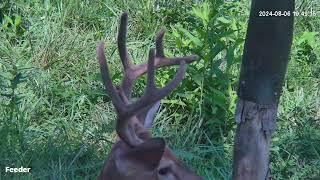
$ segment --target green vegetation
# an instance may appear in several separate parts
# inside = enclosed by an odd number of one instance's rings
[[[95,52],[96,44],[101,40],[106,41],[106,53],[115,81],[120,80],[121,72],[120,60],[116,49],[116,38],[119,15],[124,11],[129,11],[129,24],[128,45],[129,53],[136,63],[144,62],[147,58],[148,49],[154,45],[153,39],[157,31],[164,25],[168,30],[165,39],[166,55],[171,56],[198,54],[201,58],[200,62],[188,66],[186,80],[163,102],[153,130],[154,135],[164,137],[180,158],[187,164],[207,179],[230,179],[234,131],[236,126],[233,118],[236,99],[236,90],[247,23],[250,8],[249,1],[195,0],[161,0],[132,0],[128,1],[114,0],[50,0],[2,0],[0,4],[0,173],[0,179],[68,179],[94,179],[99,173],[115,138],[114,125],[115,115],[113,107],[103,88]],[[317,13],[317,17],[306,17],[300,16],[295,19],[295,30],[290,62],[279,109],[277,130],[273,137],[270,166],[274,179],[297,179],[320,178],[320,11],[320,2],[316,1],[297,0],[297,11],[308,11],[312,9]],[[160,87],[175,73],[174,67],[158,71],[157,83]],[[11,174],[3,172],[6,166],[17,167],[32,167],[32,174]],[[146,80],[142,79],[135,85],[135,95],[141,94]]]

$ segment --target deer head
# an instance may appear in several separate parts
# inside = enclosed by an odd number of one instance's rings
[[[151,128],[154,116],[160,105],[160,100],[170,93],[184,78],[185,70],[185,64],[196,60],[198,56],[191,56],[172,58],[168,58],[164,56],[163,43],[163,37],[165,32],[162,28],[156,39],[156,50],[150,49],[147,64],[134,65],[129,57],[126,46],[127,25],[128,17],[127,13],[123,13],[120,20],[120,24],[118,36],[118,48],[120,57],[124,70],[124,76],[120,85],[115,87],[110,76],[104,53],[104,44],[100,43],[97,48],[97,54],[100,66],[103,82],[117,113],[116,131],[120,139],[114,144],[112,149],[101,173],[98,179],[109,180],[201,180],[202,178],[198,176],[191,171],[184,167],[167,146],[162,138],[152,138],[149,129]],[[164,88],[157,88],[155,84],[155,69],[173,65],[179,65],[180,67],[175,76]],[[147,83],[144,94],[138,101],[131,101],[131,93],[134,83],[137,78],[147,72]]]

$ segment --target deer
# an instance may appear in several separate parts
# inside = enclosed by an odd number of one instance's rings
[[[156,48],[150,48],[148,56],[148,62],[144,64],[135,65],[129,56],[126,44],[128,21],[128,13],[124,12],[121,16],[117,39],[117,43],[119,54],[123,67],[124,76],[119,86],[114,86],[109,71],[104,51],[104,43],[100,42],[97,47],[97,57],[99,61],[103,84],[106,90],[109,95],[117,114],[116,125],[116,132],[118,136],[116,143],[114,143],[102,170],[100,175],[98,176],[98,180],[203,180],[203,178],[197,175],[191,170],[184,166],[182,162],[176,157],[172,151],[166,144],[164,138],[152,137],[150,132],[153,123],[154,117],[160,106],[160,101],[178,86],[185,76],[186,64],[197,60],[199,56],[193,55],[189,56],[168,58],[164,55],[163,38],[166,30],[163,27],[159,32],[155,41]],[[173,79],[162,88],[156,87],[155,80],[155,69],[174,65],[180,65]],[[144,74],[147,74],[147,80],[144,94],[138,100],[132,101],[132,91],[135,81]]]

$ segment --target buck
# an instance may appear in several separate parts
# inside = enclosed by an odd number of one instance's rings
[[[156,49],[150,49],[147,64],[134,65],[129,57],[126,45],[127,28],[128,18],[127,13],[123,13],[120,20],[120,24],[117,41],[119,54],[124,70],[124,76],[120,85],[115,87],[110,76],[104,52],[104,44],[100,43],[97,48],[97,55],[104,85],[109,95],[117,113],[116,131],[119,138],[113,146],[108,158],[105,162],[104,167],[98,179],[103,180],[203,180],[190,170],[183,166],[170,149],[166,146],[165,141],[161,138],[152,138],[149,129],[151,129],[154,117],[160,105],[160,100],[170,93],[183,80],[186,69],[186,63],[190,63],[197,60],[197,56],[190,56],[171,58],[164,57],[163,43],[164,29],[161,29],[156,38]],[[173,65],[178,65],[180,66],[174,78],[164,88],[157,88],[155,84],[155,69]],[[133,86],[136,79],[146,73],[147,75],[147,82],[145,92],[140,99],[134,101],[131,99]]]

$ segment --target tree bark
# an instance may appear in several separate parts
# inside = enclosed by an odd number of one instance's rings
[[[253,0],[252,2],[246,40],[244,50],[240,75],[238,94],[239,98],[237,104],[235,119],[237,126],[234,149],[233,172],[233,180],[262,180],[270,178],[269,165],[269,150],[271,142],[271,136],[275,129],[276,125],[276,118],[278,102],[281,94],[283,82],[285,75],[291,47],[293,30],[293,22],[294,0]]]
[[[271,135],[275,128],[275,122],[277,109],[277,105],[260,105],[256,103],[240,99],[237,104],[236,117],[237,126],[234,150],[234,158],[233,179],[238,180],[259,180],[268,179],[268,175],[269,151]]]

